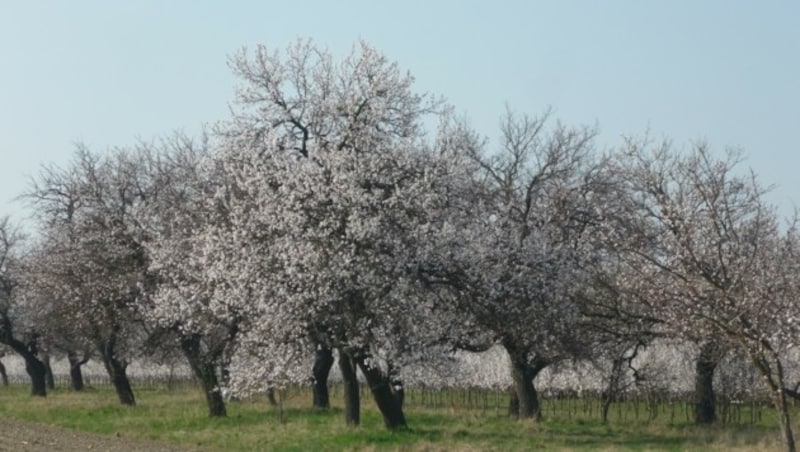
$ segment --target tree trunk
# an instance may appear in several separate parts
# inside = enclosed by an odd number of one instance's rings
[[[516,387],[513,384],[509,389],[509,400],[508,413],[509,417],[518,418],[519,416],[519,399],[517,395]]]
[[[220,388],[214,365],[206,362],[201,364],[199,368],[195,372],[201,382],[205,395],[209,411],[209,417],[223,417],[227,416],[226,406]]]
[[[515,393],[518,407],[517,418],[541,420],[541,413],[539,405],[538,396],[533,381],[535,377],[532,367],[525,362],[516,361],[511,363],[511,374],[514,385]]]
[[[713,341],[709,341],[702,346],[696,361],[695,386],[695,424],[711,424],[716,421],[715,396],[713,385],[713,379],[715,370],[719,360],[718,348]]]
[[[391,385],[393,395],[396,403],[401,410],[403,409],[404,401],[404,386],[401,380],[395,378],[391,380],[392,387]]]
[[[54,376],[52,370],[50,357],[49,353],[41,352],[41,360],[45,367],[45,378],[46,386],[48,390],[55,390],[55,385]]]
[[[116,345],[118,333],[120,329],[119,325],[112,325],[111,332],[107,339],[99,343],[99,351],[108,374],[118,396],[119,400],[122,405],[134,406],[136,404],[134,394],[129,380],[126,373],[128,363],[123,359],[118,358]]]
[[[603,394],[601,410],[601,421],[604,425],[608,423],[608,416],[613,399],[605,394]]]
[[[85,356],[82,360],[75,352],[68,352],[67,356],[70,368],[69,372],[70,376],[71,388],[75,391],[82,391],[85,386],[82,371],[82,365],[89,361]]]
[[[608,422],[608,414],[612,403],[618,399],[621,388],[621,383],[624,376],[623,367],[625,360],[623,357],[619,357],[612,360],[612,366],[607,387],[601,396],[602,405],[601,406],[601,420],[604,424]]]
[[[227,415],[226,408],[222,395],[216,371],[216,366],[214,360],[203,356],[201,349],[201,339],[199,334],[192,334],[181,339],[181,347],[194,374],[200,381],[203,388],[209,411],[209,417],[224,417]]]
[[[533,381],[540,371],[546,367],[548,362],[541,359],[535,359],[532,365],[527,358],[527,353],[518,349],[510,343],[503,343],[504,346],[509,355],[511,376],[512,378],[514,391],[516,395],[516,403],[513,397],[511,399],[509,412],[513,415],[512,409],[514,404],[518,404],[518,408],[516,412],[516,417],[522,419],[531,419],[540,420],[542,415],[539,404],[538,396]]]
[[[789,411],[789,406],[786,393],[784,389],[784,385],[785,379],[783,366],[778,355],[773,352],[773,358],[775,370],[775,383],[776,388],[773,391],[774,403],[778,411],[780,428],[784,445],[787,452],[795,452],[796,448]]]
[[[333,354],[331,349],[323,346],[318,346],[315,355],[315,359],[312,371],[313,395],[313,408],[326,409],[330,408],[330,404],[328,386],[328,377],[334,362]]]
[[[344,387],[344,405],[345,423],[349,426],[357,426],[360,422],[360,395],[358,382],[353,358],[343,350],[339,349],[339,366],[343,381]]]
[[[38,358],[38,350],[35,338],[26,344],[13,336],[11,321],[5,314],[0,317],[0,342],[10,347],[16,353],[24,359],[26,371],[31,379],[31,395],[45,397],[47,392],[45,377],[45,369],[44,365]]]
[[[9,386],[9,382],[8,377],[5,366],[4,366],[2,362],[0,362],[0,377],[2,378],[2,382],[3,386]]]
[[[773,403],[778,413],[780,430],[785,448],[789,452],[796,452],[796,447],[792,429],[786,390],[785,387],[785,378],[783,365],[777,352],[773,350],[767,341],[762,341],[757,349],[750,348],[748,351],[749,357],[754,365],[766,382],[771,390]]]
[[[46,366],[38,359],[33,355],[29,354],[24,356],[26,372],[27,372],[31,379],[31,394],[34,396],[39,396],[44,397],[47,395],[46,372]]]
[[[127,363],[115,357],[113,347],[109,343],[101,352],[104,365],[117,394],[121,404],[131,406],[135,405],[135,399],[130,382],[126,373]]]
[[[787,397],[785,391],[781,390],[777,390],[774,398],[774,402],[778,411],[780,428],[783,442],[787,452],[795,452],[796,448],[792,430]]]
[[[44,364],[37,358],[37,348],[35,342],[27,344],[14,338],[8,333],[10,326],[6,320],[4,327],[7,332],[2,342],[10,347],[20,356],[24,359],[26,371],[31,379],[31,395],[45,397],[47,393],[46,380],[45,376],[46,370]]]
[[[402,408],[392,389],[391,379],[378,368],[370,365],[365,358],[358,359],[358,365],[366,379],[374,399],[382,415],[386,427],[391,430],[406,428],[407,425]]]
[[[135,399],[129,379],[126,373],[127,363],[113,358],[112,357],[106,365],[107,369],[111,378],[112,382],[121,404],[131,406],[135,405]]]

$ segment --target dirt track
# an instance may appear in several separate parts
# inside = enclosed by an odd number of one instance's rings
[[[143,452],[172,451],[176,452],[189,450],[172,445],[149,441],[141,441],[133,439],[113,436],[86,433],[45,425],[23,422],[0,417],[0,451],[7,452],[26,451],[24,452],[55,451],[139,451]]]

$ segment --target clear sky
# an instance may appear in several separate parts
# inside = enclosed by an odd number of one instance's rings
[[[415,1],[212,1],[189,0],[72,1],[0,0],[0,213],[19,218],[24,214],[13,198],[26,188],[28,179],[44,163],[66,164],[79,140],[98,150],[167,134],[178,128],[194,134],[202,124],[225,118],[236,81],[226,65],[227,56],[241,47],[260,43],[281,49],[299,37],[310,37],[343,56],[358,39],[365,39],[416,76],[418,90],[443,95],[482,133],[493,138],[506,102],[515,110],[536,113],[550,105],[566,123],[598,123],[603,147],[620,144],[620,136],[641,134],[648,129],[656,138],[669,137],[680,147],[702,138],[720,152],[727,146],[741,147],[764,183],[779,185],[769,197],[788,214],[800,195],[800,1],[675,0],[583,1]]]

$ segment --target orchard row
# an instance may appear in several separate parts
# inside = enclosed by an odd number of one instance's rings
[[[262,47],[232,56],[229,63],[240,81],[230,115],[194,139],[182,135],[99,154],[79,146],[69,166],[45,166],[22,196],[32,207],[38,229],[24,241],[7,219],[0,229],[0,341],[24,358],[35,395],[45,395],[43,352],[68,354],[74,372],[91,357],[103,362],[122,404],[136,403],[125,367],[140,357],[183,356],[202,384],[212,417],[226,415],[223,393],[245,394],[312,380],[315,406],[328,406],[327,376],[336,359],[345,383],[346,423],[359,423],[357,372],[365,379],[388,428],[405,427],[401,388],[405,369],[424,363],[445,365],[454,351],[482,351],[499,344],[509,355],[515,413],[526,419],[542,413],[533,381],[542,370],[564,361],[607,362],[609,401],[623,384],[636,353],[661,337],[699,344],[697,419],[709,423],[715,419],[712,381],[715,365],[730,350],[747,356],[772,392],[787,448],[794,450],[787,398],[797,396],[784,371],[787,354],[800,340],[800,264],[798,231],[764,200],[764,187],[740,166],[741,155],[730,151],[719,158],[701,143],[679,153],[666,142],[629,138],[613,151],[599,152],[594,128],[560,124],[547,112],[534,117],[509,111],[501,121],[500,141],[491,146],[440,99],[413,91],[413,78],[365,43],[339,61],[311,42],[300,42],[274,54]]]

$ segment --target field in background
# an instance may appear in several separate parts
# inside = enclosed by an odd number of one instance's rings
[[[229,402],[229,418],[208,419],[202,393],[188,380],[175,380],[169,390],[163,380],[148,387],[141,382],[137,385],[138,407],[118,406],[112,389],[103,385],[95,386],[83,393],[75,393],[63,388],[54,391],[45,399],[29,397],[27,386],[18,384],[0,388],[0,416],[131,438],[150,439],[213,450],[526,450],[534,449],[639,450],[780,450],[773,411],[765,406],[753,406],[752,413],[742,406],[738,422],[706,428],[695,427],[688,419],[688,405],[678,401],[630,401],[613,405],[608,425],[601,424],[598,413],[599,401],[591,397],[564,396],[543,399],[545,418],[541,423],[512,421],[505,413],[506,393],[481,390],[408,390],[406,407],[409,429],[401,432],[386,432],[371,399],[365,391],[362,400],[362,426],[351,429],[343,425],[341,391],[336,385],[332,389],[333,410],[317,411],[309,408],[311,396],[307,388],[294,388],[281,392],[283,403],[272,407],[262,398]]]

